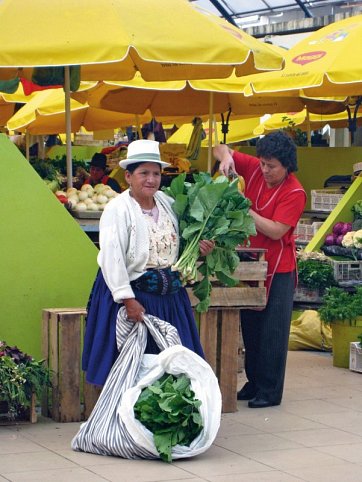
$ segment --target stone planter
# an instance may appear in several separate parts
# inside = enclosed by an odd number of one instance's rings
[[[362,317],[358,317],[356,322],[352,322],[352,325],[347,324],[348,322],[343,323],[341,322],[335,322],[331,324],[332,328],[332,336],[333,366],[344,368],[349,368],[350,343],[358,340],[358,336],[362,334]]]

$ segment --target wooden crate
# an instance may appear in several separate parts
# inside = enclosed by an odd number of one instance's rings
[[[250,251],[257,254],[256,261],[241,261],[234,274],[240,281],[250,282],[256,286],[243,286],[232,288],[213,286],[209,311],[199,314],[200,324],[200,337],[206,359],[218,377],[222,398],[222,409],[223,413],[235,412],[237,408],[237,375],[239,367],[238,358],[240,354],[240,310],[251,308],[264,308],[266,304],[266,289],[264,285],[267,274],[267,263],[264,258],[265,250],[241,250],[246,252]],[[198,299],[192,294],[192,288],[187,288],[192,306],[197,305]]]
[[[2,403],[0,399],[0,426],[27,424],[31,423],[32,424],[37,422],[36,401],[36,397],[33,392],[31,399],[31,404],[29,408],[25,410],[23,416],[16,418],[13,420],[9,420],[6,413],[2,413]]]
[[[45,393],[42,402],[42,414],[49,417],[58,422],[76,422],[87,419],[98,397],[100,390],[96,387],[85,382],[85,378],[81,368],[81,350],[84,330],[86,310],[82,308],[43,309],[42,346],[43,356],[52,372],[52,388]]]

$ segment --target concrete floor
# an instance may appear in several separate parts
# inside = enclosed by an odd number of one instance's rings
[[[362,481],[362,374],[332,366],[332,355],[325,352],[289,352],[284,398],[281,406],[262,409],[249,409],[246,402],[238,402],[238,412],[223,415],[219,433],[212,447],[205,453],[195,458],[176,461],[169,465],[160,461],[130,460],[73,452],[69,443],[78,430],[79,423],[60,424],[41,417],[37,424],[0,427],[0,481],[23,482],[99,482],[103,481],[120,482],[151,482],[172,481],[199,482],[203,481],[218,482],[254,481],[259,482],[293,482],[300,481],[323,482],[351,482]],[[243,382],[243,374],[240,374],[240,386]]]

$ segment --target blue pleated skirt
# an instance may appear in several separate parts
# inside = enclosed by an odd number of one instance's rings
[[[86,373],[86,382],[97,385],[103,385],[114,362],[118,356],[116,341],[116,320],[120,304],[114,302],[112,295],[104,280],[101,270],[99,270],[91,292],[87,308],[87,316],[82,359],[82,368]],[[188,295],[185,289],[181,288],[177,293],[162,295],[148,293],[134,289],[135,297],[144,307],[146,312],[166,321],[177,328],[183,346],[188,348],[204,358],[199,336]],[[149,336],[145,353],[158,354],[159,349],[151,336]]]

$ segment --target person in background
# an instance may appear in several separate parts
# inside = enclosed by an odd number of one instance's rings
[[[90,164],[90,176],[85,180],[84,184],[89,184],[93,186],[97,184],[102,184],[109,185],[114,191],[119,193],[121,192],[121,188],[117,181],[106,174],[107,158],[105,154],[99,153],[95,153],[92,158]]]
[[[214,157],[220,161],[219,171],[226,176],[232,171],[243,176],[246,183],[245,196],[252,201],[250,212],[255,222],[257,235],[250,238],[250,246],[256,248],[266,248],[265,258],[268,263],[266,287],[267,291],[267,303],[264,310],[241,310],[241,326],[245,349],[245,371],[248,381],[237,395],[238,400],[248,400],[249,408],[261,408],[280,404],[283,392],[294,291],[297,282],[295,246],[293,232],[303,212],[306,201],[306,194],[293,172],[297,171],[297,157],[296,146],[290,137],[282,131],[269,133],[259,140],[256,146],[256,157],[232,150],[224,144],[214,147]]]
[[[136,140],[129,145],[126,159],[120,161],[120,167],[126,170],[125,175],[129,188],[108,203],[100,219],[99,234],[100,251],[97,258],[100,269],[97,275],[87,308],[87,317],[82,362],[82,367],[86,374],[87,382],[97,385],[103,385],[118,354],[116,343],[116,318],[121,305],[125,306],[128,319],[134,322],[142,322],[145,313],[153,315],[168,322],[177,328],[182,344],[199,355],[204,356],[187,291],[182,285],[177,271],[172,271],[171,267],[177,260],[179,249],[178,220],[172,209],[172,204],[174,200],[159,190],[161,179],[161,169],[169,165],[161,161],[158,142],[151,140]],[[205,256],[211,252],[214,246],[213,241],[203,240],[200,244],[200,255]],[[149,335],[145,352],[157,354],[159,350],[154,340]]]

